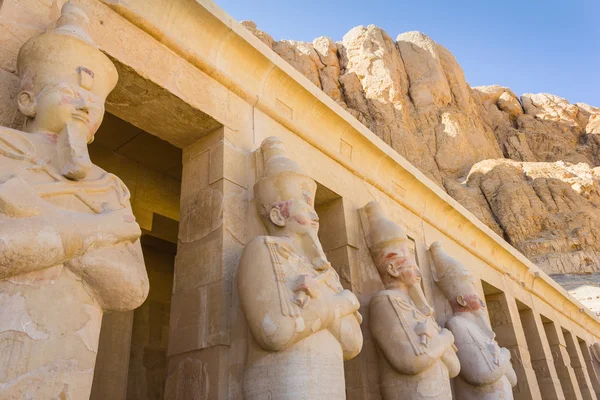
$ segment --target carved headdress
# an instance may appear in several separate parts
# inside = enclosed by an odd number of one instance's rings
[[[385,262],[386,257],[393,255],[389,252],[399,248],[408,250],[409,240],[404,230],[401,226],[387,218],[380,204],[372,200],[366,205],[364,209],[369,225],[369,233],[367,239],[367,243],[374,260],[378,266]]]
[[[473,275],[462,263],[448,255],[443,249],[439,242],[434,242],[429,249],[432,256],[435,268],[434,278],[438,286],[449,300],[454,300],[460,295],[475,293],[475,284]]]
[[[263,177],[258,181],[254,187],[255,196],[260,213],[264,217],[268,217],[271,206],[277,203],[293,199],[306,201],[307,204],[314,206],[314,202],[317,186],[315,181],[307,175],[304,172],[296,162],[288,158],[286,149],[282,141],[277,137],[268,137],[262,143],[260,148],[263,158]]]
[[[61,16],[54,27],[46,32],[27,41],[20,49],[17,61],[17,66],[21,81],[22,90],[31,91],[38,93],[45,85],[63,82],[79,85],[105,99],[117,83],[118,75],[115,66],[105,54],[100,51],[88,33],[89,18],[81,9],[68,2],[62,7]]]

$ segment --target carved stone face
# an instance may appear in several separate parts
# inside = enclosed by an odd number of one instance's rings
[[[73,122],[81,126],[81,130],[86,133],[87,143],[91,142],[102,121],[104,113],[104,99],[76,84],[59,83],[45,85],[40,92],[34,95],[30,92],[22,92],[19,97],[19,105],[24,114],[31,118],[36,130],[59,135],[68,123]]]
[[[411,252],[407,245],[398,245],[391,249],[388,249],[385,253],[383,263],[385,263],[385,268],[387,272],[393,279],[401,282],[406,286],[410,287],[418,283],[421,278],[421,273]]]
[[[307,234],[316,237],[319,229],[319,218],[313,206],[304,201],[296,199],[291,199],[286,201],[275,203],[271,209],[270,216],[271,222],[280,227],[285,228],[286,233],[290,234],[303,235]]]
[[[82,67],[78,72],[79,78],[79,83],[70,82],[50,83],[43,85],[37,94],[27,91],[22,91],[19,95],[18,102],[20,110],[29,118],[26,128],[29,133],[42,133],[48,136],[56,151],[56,155],[49,155],[50,159],[56,157],[56,162],[61,174],[70,179],[80,180],[86,177],[92,165],[89,157],[87,145],[91,142],[102,121],[104,113],[104,97],[89,90],[93,86],[94,72]]]
[[[459,295],[456,297],[455,311],[461,312],[468,311],[478,311],[485,308],[485,304],[479,297],[475,292],[471,293],[467,293]]]

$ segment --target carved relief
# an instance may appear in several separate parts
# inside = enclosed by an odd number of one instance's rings
[[[473,276],[467,268],[455,259],[446,254],[439,242],[431,244],[430,250],[435,266],[436,283],[450,302],[455,314],[447,321],[446,326],[454,335],[461,366],[460,376],[456,379],[455,392],[457,398],[468,400],[473,399],[513,399],[512,387],[517,384],[516,375],[511,364],[511,353],[505,348],[501,348],[495,340],[495,335],[485,315],[485,304],[478,295],[476,290]],[[499,317],[500,313],[496,313],[496,318],[505,318]]]
[[[370,303],[370,328],[381,355],[381,389],[384,400],[429,399],[452,399],[450,380],[458,374],[460,366],[453,344],[454,340],[452,333],[446,329],[440,328],[433,318],[433,310],[427,302],[420,285],[421,275],[410,247],[410,242],[402,228],[385,216],[379,204],[371,201],[364,209],[368,227],[367,243],[385,289],[374,296]]]
[[[302,171],[296,163],[288,158],[283,143],[276,136],[263,140],[261,150],[264,161],[264,176],[256,183],[254,190],[257,208],[269,235],[257,237],[250,241],[243,252],[238,272],[238,286],[241,302],[252,336],[244,378],[244,395],[246,399],[345,399],[345,389],[343,361],[355,357],[362,348],[361,317],[358,312],[359,302],[353,293],[342,288],[338,275],[327,260],[318,238],[319,219],[314,209],[316,183]]]
[[[87,149],[102,121],[105,99],[116,84],[118,77],[114,65],[96,46],[87,31],[89,21],[86,13],[67,2],[55,27],[25,43],[19,52],[17,65],[21,81],[21,91],[17,98],[20,111],[27,117],[23,132],[0,126],[0,310],[0,340],[25,358],[34,353],[26,369],[12,364],[0,379],[0,398],[88,398],[90,389],[103,309],[130,310],[141,304],[147,295],[148,281],[138,239],[141,233],[131,210],[128,190],[121,180],[92,164]],[[28,328],[14,330],[13,320],[28,320]]]

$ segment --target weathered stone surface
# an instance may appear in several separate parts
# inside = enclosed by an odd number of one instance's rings
[[[358,311],[360,304],[357,298],[351,291],[343,289],[338,275],[328,260],[318,237],[319,222],[314,206],[317,183],[303,172],[298,164],[288,158],[283,142],[278,137],[269,137],[262,142],[260,150],[264,161],[264,174],[255,185],[256,206],[268,232],[268,236],[257,236],[248,242],[240,259],[237,278],[240,303],[246,317],[251,335],[244,375],[243,390],[245,400],[256,400],[268,398],[320,399],[345,398],[344,361],[356,357],[362,348],[363,340],[360,324],[362,318]]]
[[[39,398],[89,398],[91,388],[103,310],[132,310],[142,303],[148,292],[148,280],[139,242],[141,231],[132,213],[129,190],[120,179],[91,163],[87,146],[93,139],[102,121],[106,97],[117,83],[118,75],[111,60],[98,49],[88,33],[89,18],[79,7],[66,3],[54,27],[30,39],[20,47],[16,65],[21,81],[16,101],[19,110],[26,118],[23,132],[0,126],[0,334],[2,359],[0,371],[0,398],[12,399]]]
[[[460,374],[455,383],[455,394],[458,399],[465,400],[506,400],[513,399],[512,387],[517,385],[517,376],[511,364],[511,355],[509,350],[499,346],[495,339],[495,334],[486,315],[485,304],[478,294],[475,286],[477,281],[470,271],[458,260],[448,255],[444,250],[439,242],[434,242],[429,250],[434,262],[437,284],[451,304],[454,314],[446,323],[446,328],[453,333],[458,350],[457,355],[460,361]]]
[[[363,227],[370,252],[385,289],[376,293],[371,299],[369,304],[370,330],[381,354],[381,378],[380,383],[382,398],[386,400],[399,400],[408,398],[416,400],[425,399],[445,400],[452,398],[450,380],[457,376],[461,367],[454,345],[454,335],[447,329],[439,327],[433,316],[433,308],[428,304],[421,287],[421,275],[414,256],[409,247],[411,243],[402,227],[386,217],[380,204],[374,201],[367,204],[360,212],[365,214]]]
[[[502,159],[483,161],[473,166],[466,182],[467,187],[480,189],[508,240],[518,249],[550,273],[590,273],[595,271],[600,262],[600,215],[597,210],[600,205],[599,176],[586,164],[572,164],[563,162],[547,163],[530,163]]]
[[[204,400],[208,399],[209,387],[209,382],[207,369],[205,364],[200,360],[188,358],[180,362],[168,376],[166,381],[165,390],[165,400]]]
[[[598,180],[590,178],[600,165],[600,109],[583,103],[571,104],[565,99],[551,94],[525,94],[519,98],[508,88],[496,85],[470,88],[454,55],[421,32],[405,32],[394,40],[381,28],[371,25],[354,27],[335,46],[331,39],[321,37],[310,43],[291,41],[275,42],[274,50],[394,149],[431,178],[493,230],[550,273],[578,273],[596,270],[597,254],[596,232],[592,224],[597,213],[597,201],[590,198],[598,189]],[[556,202],[569,205],[569,212],[544,204],[549,201],[548,193],[554,194]],[[257,33],[254,24],[250,29],[261,38],[262,33]],[[537,175],[532,182],[529,174]]]
[[[256,24],[252,21],[242,21],[239,23],[247,29],[257,37],[270,48],[273,48],[275,42],[273,38],[268,34],[258,29]]]

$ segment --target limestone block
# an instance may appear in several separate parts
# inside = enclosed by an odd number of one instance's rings
[[[203,286],[193,288],[183,292],[174,293],[171,302],[170,328],[168,352],[169,356],[228,343],[228,332],[227,327],[229,303],[228,292],[223,286],[228,284],[220,280]]]
[[[20,82],[18,77],[0,68],[0,80],[2,87],[0,91],[0,126],[5,126],[13,128],[18,128],[22,126],[25,118],[18,110],[16,99],[20,89]]]
[[[4,0],[0,8],[0,17],[13,22],[17,24],[38,30],[38,33],[45,30],[48,26],[60,16],[60,11],[63,6],[69,0]]]
[[[167,376],[165,391],[165,400],[204,400],[208,399],[209,389],[209,382],[208,373],[206,369],[206,365],[200,360],[188,358],[178,363],[176,368]]]
[[[3,16],[0,12],[0,68],[12,73],[16,73],[17,69],[16,65],[18,52],[21,47],[28,39],[41,33],[41,29],[36,29],[29,26],[16,23],[10,16]]]
[[[174,293],[186,291],[194,287],[206,285],[217,281],[222,278],[222,272],[223,242],[222,244],[223,229],[220,228],[200,239],[190,243],[180,242],[176,260],[177,267],[175,273]]]

